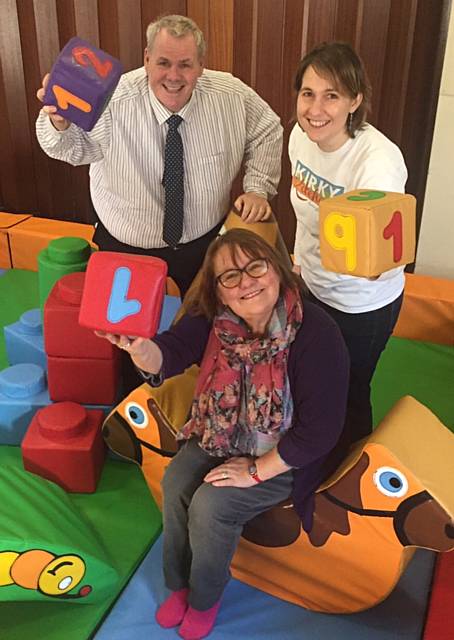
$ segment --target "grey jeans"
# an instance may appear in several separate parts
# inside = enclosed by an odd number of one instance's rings
[[[194,608],[202,611],[211,608],[220,598],[230,576],[230,565],[245,523],[260,513],[286,499],[291,494],[293,478],[292,472],[288,471],[273,478],[249,488],[217,487],[202,481],[207,472],[222,463],[225,459],[211,456],[198,446],[199,439],[191,438],[179,451],[167,468],[162,482],[163,492],[163,562],[165,582],[168,589],[174,591],[189,587],[189,604]]]

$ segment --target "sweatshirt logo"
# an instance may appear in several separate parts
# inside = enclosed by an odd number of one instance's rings
[[[295,189],[297,197],[302,200],[309,200],[318,205],[321,200],[339,195],[344,193],[344,187],[331,183],[314,173],[299,160],[296,163],[294,174],[292,177],[292,185]]]

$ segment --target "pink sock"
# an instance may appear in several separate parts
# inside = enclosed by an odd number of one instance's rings
[[[155,618],[159,625],[165,628],[175,627],[181,623],[188,607],[187,600],[188,588],[185,588],[171,593],[169,597],[161,604],[156,613]]]
[[[185,640],[199,640],[209,634],[214,626],[220,604],[220,599],[215,605],[208,610],[202,611],[197,610],[189,606],[186,612],[182,623],[179,629],[179,636]]]

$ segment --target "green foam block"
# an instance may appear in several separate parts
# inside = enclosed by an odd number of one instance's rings
[[[399,398],[410,394],[427,407],[449,428],[454,432],[454,395],[453,391],[454,371],[454,347],[395,337],[391,337],[379,361],[372,383],[372,401],[374,412],[374,425],[378,424]]]

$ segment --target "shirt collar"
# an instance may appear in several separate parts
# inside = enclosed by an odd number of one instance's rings
[[[148,89],[151,105],[159,125],[164,124],[170,116],[174,115],[174,113],[167,109],[156,97],[150,86],[148,84]],[[196,96],[197,86],[196,86],[190,99],[177,114],[185,121],[189,121],[194,108],[195,103],[197,102],[197,94]]]

